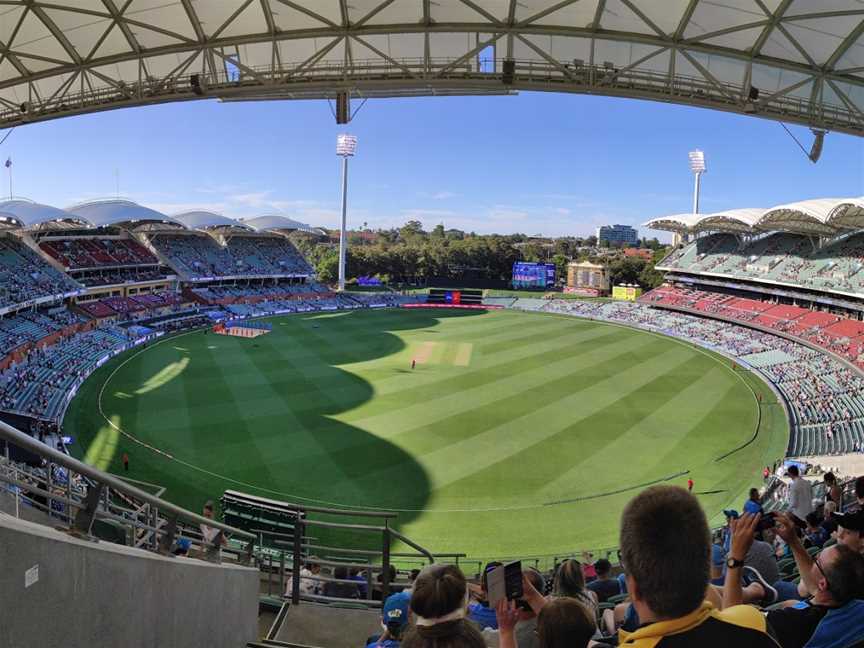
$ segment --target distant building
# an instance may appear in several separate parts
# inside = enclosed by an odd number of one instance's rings
[[[649,261],[653,258],[652,250],[644,248],[625,248],[623,251],[625,257],[632,258],[640,258]]]
[[[567,292],[589,295],[604,295],[609,292],[610,284],[608,267],[585,261],[583,262],[572,262],[567,265]]]
[[[604,240],[612,244],[628,244],[635,245],[638,240],[638,231],[633,227],[626,225],[614,224],[616,225],[598,227],[596,231],[596,237],[599,243]]]

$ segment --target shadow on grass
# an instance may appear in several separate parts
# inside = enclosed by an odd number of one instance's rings
[[[274,415],[255,423],[255,412],[241,411],[254,406],[235,399],[227,385],[231,378],[215,360],[211,336],[198,332],[185,335],[178,345],[192,360],[181,376],[188,404],[204,399],[222,419],[217,424],[224,451],[211,436],[197,440],[194,425],[185,434],[194,440],[183,445],[180,431],[160,437],[154,445],[176,457],[177,461],[123,437],[108,462],[109,470],[122,475],[121,455],[129,453],[132,477],[166,486],[166,498],[197,512],[206,499],[216,499],[226,488],[308,505],[385,509],[389,506],[413,510],[399,513],[396,527],[411,523],[430,499],[430,479],[423,467],[398,445],[333,417],[369,402],[375,393],[372,383],[341,367],[385,358],[402,352],[406,345],[396,332],[424,329],[430,334],[442,320],[476,317],[483,311],[458,310],[362,311],[304,314],[274,319],[274,335],[262,336],[250,345],[247,340],[227,338],[266,381],[268,400],[276,402]],[[74,453],[81,458],[107,425],[99,413],[99,393],[108,377],[130,354],[124,354],[101,368],[85,383],[66,415],[63,428],[75,438]],[[159,410],[171,397],[160,393],[169,381],[145,393],[128,396],[148,376],[137,374],[135,359],[124,367],[126,396],[119,400],[109,396],[102,401],[107,415],[120,417],[119,427],[138,437],[137,422],[150,419],[158,434]],[[380,549],[380,539],[354,533],[349,536],[319,531],[320,542],[345,542]],[[373,476],[378,470],[398,466],[399,483],[382,483]],[[164,341],[160,346],[169,357],[177,354],[176,346]],[[408,368],[395,368],[394,375],[411,373]],[[222,381],[212,379],[217,371],[223,371]],[[344,521],[359,522],[358,518],[346,515]]]

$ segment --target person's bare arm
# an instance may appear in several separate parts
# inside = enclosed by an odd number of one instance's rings
[[[517,641],[515,635],[515,627],[518,621],[518,611],[515,601],[511,601],[506,599],[500,599],[496,606],[496,617],[498,624],[498,642],[499,648],[518,648]]]
[[[539,592],[536,589],[523,571],[522,579],[523,583],[523,598],[529,605],[534,613],[539,615],[540,611],[546,603],[546,598]]]
[[[798,535],[795,524],[787,514],[778,514],[776,518],[776,530],[778,534],[789,546],[793,554],[801,579],[799,586],[799,594],[816,593],[818,586],[811,576],[813,559],[804,547]],[[806,588],[806,592],[801,591]]]
[[[738,520],[731,520],[732,538],[729,557],[743,562],[754,541],[756,527],[761,518],[761,514],[745,514]],[[742,566],[734,568],[727,567],[723,591],[723,609],[742,604],[744,600],[741,581]]]

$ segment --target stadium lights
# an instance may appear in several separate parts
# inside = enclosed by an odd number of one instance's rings
[[[345,271],[347,244],[346,222],[347,216],[347,203],[348,159],[355,155],[357,144],[357,137],[349,134],[339,134],[337,137],[337,144],[336,148],[337,156],[343,157],[342,180],[342,209],[339,246],[339,254],[338,285],[339,291],[344,291],[345,285]]]
[[[695,176],[693,207],[693,215],[699,214],[699,205],[700,183],[701,175],[707,171],[705,160],[704,152],[697,149],[689,153],[690,168]]]

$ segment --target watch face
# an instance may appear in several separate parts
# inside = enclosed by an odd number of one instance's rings
[[[727,567],[732,568],[739,567],[744,564],[742,563],[744,562],[736,560],[733,558],[728,558],[726,562],[727,566]]]

